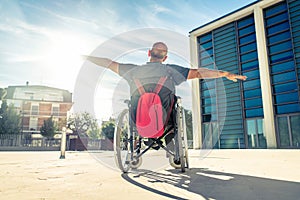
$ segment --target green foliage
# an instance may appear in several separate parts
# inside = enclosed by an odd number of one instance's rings
[[[86,112],[82,113],[77,113],[68,119],[68,127],[74,132],[81,135],[82,136],[86,136],[86,135],[93,139],[99,139],[101,136],[100,129],[96,119],[90,114]]]
[[[96,120],[97,119],[92,119],[92,122],[90,128],[87,132],[87,133],[89,137],[89,138],[94,139],[100,139],[101,135],[101,130]]]
[[[106,136],[105,137],[111,140],[114,138],[114,133],[115,125],[114,120],[110,119],[109,121],[103,123],[102,126],[102,134]]]
[[[20,128],[21,122],[21,118],[19,114],[14,108],[12,104],[8,106],[6,101],[2,101],[1,107],[0,110],[0,134],[16,134],[20,133],[21,127]]]
[[[42,127],[40,128],[41,134],[42,135],[45,137],[49,138],[47,139],[53,138],[53,137],[55,134],[57,130],[57,126],[55,122],[53,120],[52,116],[46,120],[44,120],[44,123]]]
[[[4,99],[6,95],[6,90],[2,88],[0,88],[0,100]]]
[[[192,118],[192,112],[189,110],[185,110],[184,108],[184,111],[186,123],[187,136],[188,140],[193,140],[193,133]]]

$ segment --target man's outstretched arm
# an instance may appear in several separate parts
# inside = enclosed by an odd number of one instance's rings
[[[242,80],[246,80],[247,77],[245,76],[234,74],[225,71],[206,69],[208,68],[199,68],[197,69],[190,69],[189,73],[187,78],[190,79],[194,79],[196,78],[201,79],[205,79],[218,78],[225,77],[229,80],[236,82],[238,80],[236,79]]]
[[[103,67],[108,68],[118,74],[119,72],[119,63],[111,60],[112,59],[98,57],[90,56],[82,56],[83,59],[88,60],[93,63],[99,66]]]

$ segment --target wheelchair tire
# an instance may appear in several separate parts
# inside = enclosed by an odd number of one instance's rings
[[[177,161],[173,158],[175,157],[171,155],[169,157],[169,163],[173,168],[177,169],[181,169],[181,165],[180,161],[181,160]]]
[[[185,116],[183,107],[181,106],[181,102],[179,101],[177,108],[176,121],[177,119],[177,134],[175,134],[175,139],[177,140],[178,144],[178,152],[179,154],[181,171],[184,172],[185,172],[185,168],[189,168],[188,155],[187,133],[186,130]]]
[[[182,122],[183,126],[183,142],[184,148],[183,146],[184,156],[185,160],[186,168],[189,169],[188,148],[188,144],[187,131],[186,124],[185,113],[183,110],[183,124]]]
[[[185,172],[185,158],[184,154],[183,145],[182,135],[180,130],[178,130],[178,132],[175,137],[176,137],[176,138],[178,141],[178,146],[179,150],[178,148],[179,155],[180,161],[179,159],[180,167],[182,172]]]
[[[128,109],[124,109],[121,113],[118,118],[118,120],[115,127],[114,136],[114,147],[115,161],[117,166],[121,171],[125,173],[129,171],[131,167],[131,158],[134,157],[130,154],[132,154],[130,146],[129,133],[130,133],[129,122],[129,113]]]
[[[175,140],[177,140],[175,143],[178,149],[174,151],[177,151],[179,155],[178,154],[180,161],[179,159],[180,164],[181,172],[185,172],[185,158],[184,153],[185,155],[184,146],[183,140],[184,140],[183,136],[184,132],[183,117],[183,109],[180,104],[179,106],[178,104],[176,114],[177,130],[175,134]]]
[[[134,159],[131,163],[131,167],[132,169],[136,169],[141,166],[142,162],[142,157],[139,157],[137,160],[135,155],[134,158],[132,159]]]

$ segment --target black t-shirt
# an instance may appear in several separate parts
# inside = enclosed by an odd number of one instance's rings
[[[137,79],[139,80],[145,89],[146,92],[152,92],[158,83],[160,78],[166,76],[167,78],[164,84],[158,95],[159,95],[162,101],[163,106],[165,110],[165,114],[169,110],[172,105],[174,101],[175,93],[175,87],[188,79],[187,78],[189,72],[189,68],[182,67],[177,65],[169,64],[164,64],[157,62],[149,62],[143,65],[125,64],[119,64],[119,75],[123,77],[128,83],[130,87],[131,105],[132,108],[134,121],[135,121],[135,114],[138,100],[140,96],[139,91],[138,93],[137,87],[134,80]],[[166,117],[167,115],[163,115]]]

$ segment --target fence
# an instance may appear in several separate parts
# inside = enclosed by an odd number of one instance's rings
[[[14,150],[33,150],[56,151],[60,151],[61,142],[61,138],[57,138],[49,139],[44,137],[40,137],[32,136],[36,134],[0,134],[0,151],[7,150],[5,151]],[[112,150],[113,146],[111,141],[106,139],[99,139],[81,138],[73,135],[72,137],[68,137],[67,142],[67,150],[75,150],[73,151],[81,150],[79,151],[86,150]]]
[[[49,139],[44,137],[36,138],[31,137],[31,135],[27,134],[0,134],[0,150],[59,150],[60,148],[60,138],[58,139]]]

